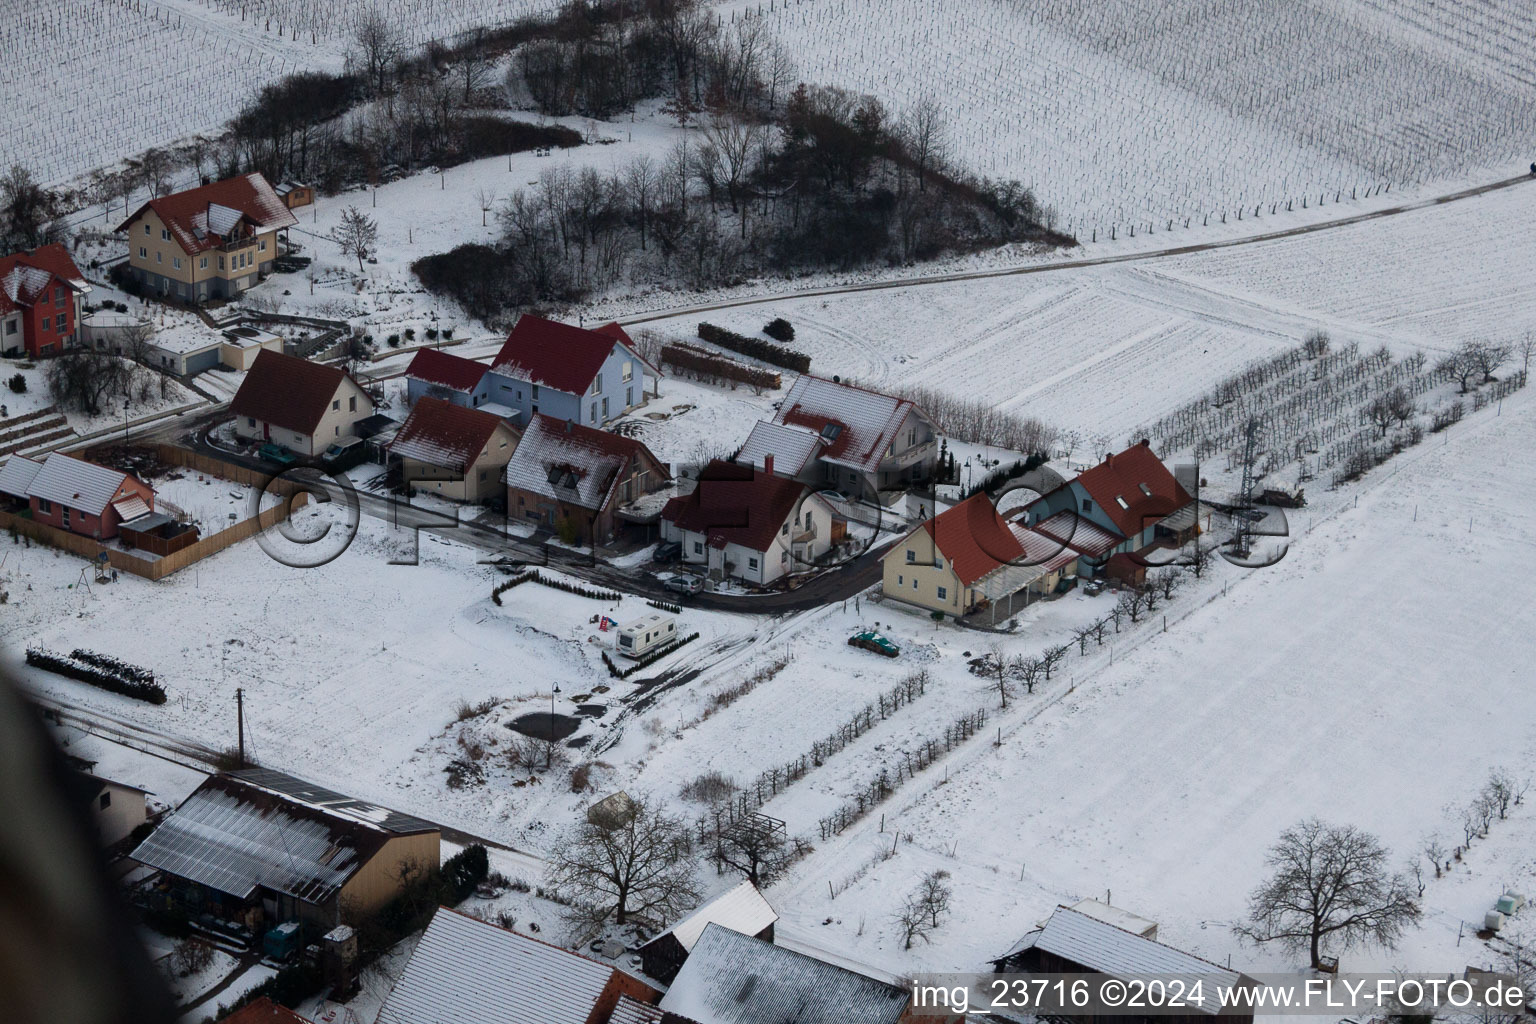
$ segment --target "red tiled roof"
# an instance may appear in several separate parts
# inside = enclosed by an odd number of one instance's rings
[[[29,251],[18,252],[0,259],[0,314],[6,314],[33,304],[37,296],[48,288],[54,278],[58,278],[75,290],[84,290],[89,287],[63,244],[54,243]]]
[[[984,493],[978,493],[922,524],[921,528],[928,533],[937,548],[947,560],[963,585],[970,586],[1002,565],[1010,563],[1024,554],[1024,549],[997,511],[989,496]]]
[[[586,393],[617,341],[629,348],[628,338],[620,328],[617,336],[604,330],[590,330],[524,313],[520,318],[490,366],[495,371],[536,384],[579,396]]]
[[[1079,475],[1076,480],[1127,538],[1133,537],[1148,526],[1191,503],[1192,499],[1147,445],[1138,443]]]
[[[250,173],[148,201],[117,227],[117,231],[128,229],[149,209],[154,210],[183,250],[190,254],[217,247],[229,236],[244,237],[254,232],[293,226],[297,219],[260,173]],[[239,216],[233,217],[225,211],[235,211]]]
[[[313,1024],[309,1020],[274,1002],[268,997],[262,996],[220,1020],[217,1024]]]
[[[712,546],[719,547],[732,542],[753,551],[766,551],[806,489],[800,482],[721,460],[714,460],[700,472],[697,488],[689,495],[673,498],[660,514],[683,530],[705,534]]]
[[[389,446],[392,454],[425,462],[429,464],[462,472],[470,466],[485,448],[504,421],[495,415],[428,396],[422,396]],[[510,458],[513,449],[509,446],[507,453]]]
[[[342,370],[263,348],[257,356],[230,405],[230,411],[237,416],[254,418],[307,436],[314,433],[346,375]]]
[[[473,392],[488,369],[486,364],[435,349],[423,349],[414,356],[406,371],[406,376],[453,390],[466,393]]]

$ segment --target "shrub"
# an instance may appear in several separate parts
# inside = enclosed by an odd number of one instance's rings
[[[489,872],[488,854],[484,846],[473,843],[443,863],[441,873],[444,895],[449,897],[443,901],[451,905],[459,903],[472,894],[480,883],[485,880]]]
[[[27,392],[27,381],[23,374],[18,373],[8,380],[8,387],[12,392],[20,394]]]
[[[648,599],[646,603],[650,606],[673,614],[680,614],[682,609],[679,605],[674,604],[663,601]]]
[[[583,792],[589,787],[591,764],[584,763],[572,769],[571,778],[571,790],[574,794]]]
[[[441,332],[442,338],[446,340],[451,340],[453,336],[453,328],[443,328]]]
[[[113,692],[162,706],[166,701],[166,693],[147,671],[133,666],[123,666],[133,671],[128,673],[57,654],[38,647],[28,647],[25,658],[27,664]]]
[[[425,329],[424,333],[426,340],[433,340],[437,339],[439,332],[435,327],[430,327]]]
[[[708,323],[701,323],[698,328],[698,337],[719,346],[762,361],[802,373],[808,372],[810,367],[810,356],[762,340],[745,336]]]
[[[776,318],[766,323],[762,332],[778,341],[787,343],[793,341],[795,337],[795,331],[790,322],[783,318]]]
[[[392,334],[388,336],[387,341],[388,346],[394,348],[399,347],[400,343],[400,334]]]
[[[362,338],[362,343],[366,346],[371,346],[374,342],[374,337],[370,334],[364,334]]]
[[[415,339],[416,333],[414,328],[406,328],[404,331],[404,338],[409,341]]]

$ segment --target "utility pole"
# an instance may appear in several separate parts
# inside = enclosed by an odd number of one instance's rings
[[[243,688],[237,688],[236,694],[237,704],[238,759],[240,768],[244,768],[246,764],[244,736],[243,729]]]

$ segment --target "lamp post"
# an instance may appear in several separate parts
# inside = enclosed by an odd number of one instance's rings
[[[556,683],[552,685],[549,724],[549,741],[546,751],[546,772],[552,765],[552,753],[555,740],[554,734],[555,728],[555,696],[561,692],[559,687]]]

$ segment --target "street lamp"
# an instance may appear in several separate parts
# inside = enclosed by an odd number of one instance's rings
[[[555,728],[555,696],[561,692],[557,683],[552,685],[549,724],[549,741],[546,752],[546,772],[552,765],[552,753],[555,740],[554,734]]]

